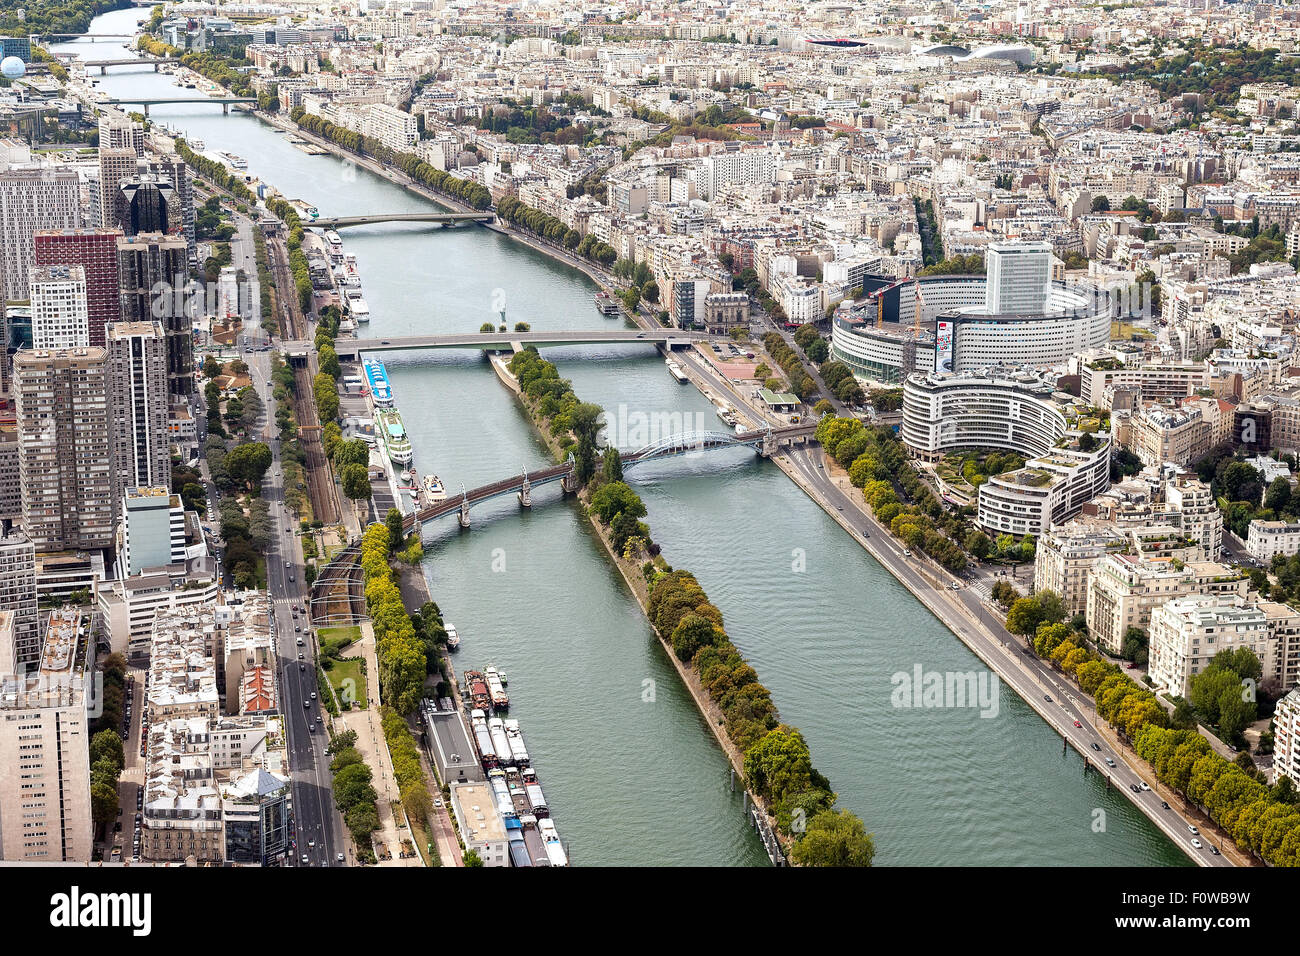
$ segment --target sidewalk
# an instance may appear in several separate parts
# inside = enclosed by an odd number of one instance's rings
[[[370,697],[364,709],[345,712],[333,722],[339,730],[354,730],[357,736],[356,748],[372,771],[372,783],[377,795],[377,805],[380,827],[371,835],[380,866],[422,866],[423,862],[419,856],[404,858],[400,857],[402,840],[411,840],[411,831],[394,817],[391,803],[400,799],[386,742],[383,737],[378,710],[377,689],[378,668],[373,628],[369,620],[361,622],[362,638],[357,644],[366,663],[367,673],[367,692]],[[381,857],[384,850],[389,854],[388,860]]]

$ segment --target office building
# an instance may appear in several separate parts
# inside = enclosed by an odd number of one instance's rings
[[[143,125],[120,114],[111,115],[105,114],[100,117],[98,128],[99,134],[98,146],[100,150],[111,149],[131,149],[138,158],[143,158],[145,153],[145,135]]]
[[[14,392],[19,436],[24,528],[38,551],[110,548],[113,542],[116,479],[112,467],[112,436],[107,383],[107,353],[103,348],[89,347],[77,349],[23,351],[14,357]]]
[[[34,263],[41,266],[64,265],[78,265],[84,271],[90,346],[105,345],[105,327],[119,320],[121,308],[117,269],[117,240],[123,234],[117,229],[85,228],[77,229],[39,230],[33,236]]]
[[[9,300],[25,300],[28,295],[28,269],[35,260],[33,238],[36,231],[57,228],[74,228],[82,226],[82,216],[79,177],[74,170],[58,167],[12,169],[0,172],[0,274],[4,281],[3,295]]]
[[[118,277],[121,319],[126,322],[148,322],[156,319],[162,324],[167,342],[168,389],[171,394],[188,396],[194,389],[192,325],[183,291],[188,288],[187,248],[184,238],[153,233],[120,238],[117,244]]]
[[[115,472],[125,487],[167,486],[170,482],[169,432],[169,397],[167,377],[167,340],[160,322],[118,322],[109,328],[107,343],[112,404]]]
[[[1041,315],[1047,312],[1052,276],[1052,245],[1046,242],[993,242],[988,247],[986,257],[986,310],[993,315]]]
[[[168,177],[154,174],[138,174],[121,181],[116,198],[116,220],[127,236],[134,236],[144,233],[183,234],[183,224],[180,195]]]
[[[37,669],[19,673],[13,666],[14,612],[0,610],[0,768],[0,859],[7,862],[90,863],[93,829],[90,788],[89,733],[85,682],[94,645],[90,621],[75,607],[51,612]]]
[[[99,166],[98,196],[99,200],[99,227],[106,229],[121,228],[119,209],[119,197],[121,184],[138,174],[139,157],[134,147],[107,147],[101,144],[98,154]]]
[[[81,266],[53,265],[49,266],[33,266],[29,272],[29,296],[32,319],[32,346],[37,349],[65,349],[89,346],[89,326],[85,274]]]

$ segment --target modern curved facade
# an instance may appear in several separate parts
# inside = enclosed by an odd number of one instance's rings
[[[998,365],[1043,367],[1060,364],[1085,349],[1106,347],[1110,340],[1112,304],[1107,292],[1088,285],[1052,282],[1048,290],[1046,311],[1039,315],[993,314],[986,310],[987,282],[983,275],[962,275],[900,280],[879,285],[860,300],[837,310],[832,323],[832,353],[863,379],[897,385],[911,372],[970,371]]]
[[[1023,468],[990,478],[979,487],[977,522],[994,533],[1037,535],[1077,514],[1086,502],[1109,487],[1110,438],[1105,433],[1094,436],[1097,445],[1086,452],[1079,447],[1081,434],[1073,429],[1048,382],[1032,374],[990,368],[986,373],[912,374],[904,382],[902,439],[910,454],[932,462],[951,452],[972,448],[1008,450],[1029,459]]]

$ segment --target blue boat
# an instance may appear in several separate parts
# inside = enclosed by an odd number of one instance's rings
[[[374,405],[382,407],[391,407],[393,403],[392,390],[383,363],[373,359],[366,359],[363,364]]]

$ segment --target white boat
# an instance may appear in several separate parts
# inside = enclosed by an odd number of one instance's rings
[[[437,475],[431,474],[423,476],[423,487],[429,503],[445,500],[447,496],[444,486]]]
[[[370,312],[367,304],[361,294],[361,289],[357,288],[345,288],[343,303],[347,311],[353,320],[358,323],[368,323],[370,319]]]
[[[447,635],[447,646],[449,650],[454,650],[459,648],[460,644],[460,639],[454,625],[448,621],[444,621],[443,625]]]
[[[688,379],[684,371],[680,365],[669,359],[666,363],[669,373],[680,383],[686,383]]]
[[[403,484],[409,483],[411,479],[411,475],[409,471],[403,469],[398,476]]]
[[[538,820],[538,828],[551,866],[568,866],[567,856],[562,847],[554,822],[550,818]]]

